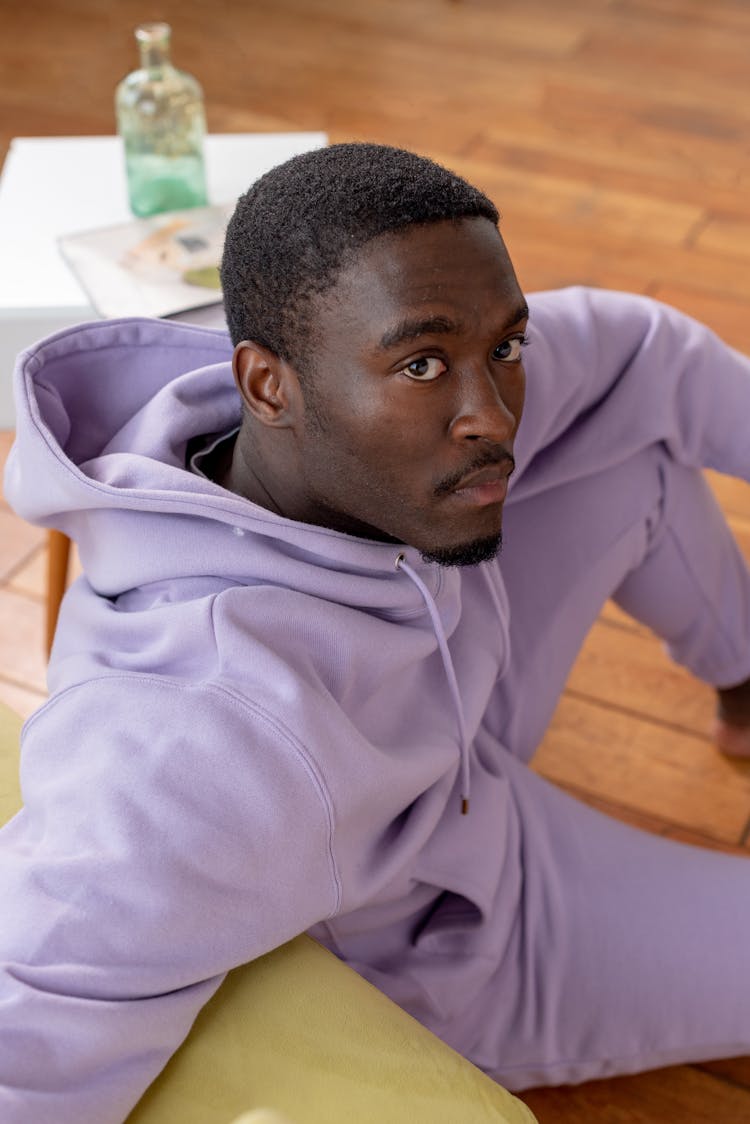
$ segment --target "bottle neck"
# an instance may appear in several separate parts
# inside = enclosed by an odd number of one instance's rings
[[[170,52],[170,40],[171,30],[168,24],[161,23],[139,25],[135,32],[140,54],[140,64],[142,69],[155,69],[171,65]]]

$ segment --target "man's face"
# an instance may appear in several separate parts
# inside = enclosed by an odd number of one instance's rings
[[[524,396],[524,373],[520,355],[528,311],[501,237],[489,220],[476,218],[413,227],[374,239],[363,248],[313,310],[316,333],[312,348],[312,368],[300,381],[314,386],[298,437],[304,476],[301,519],[362,537],[404,543],[420,550],[428,559],[448,564],[468,564],[494,555],[500,542],[502,508]]]

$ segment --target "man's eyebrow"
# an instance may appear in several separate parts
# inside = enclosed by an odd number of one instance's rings
[[[411,342],[425,335],[438,334],[457,334],[461,329],[461,324],[446,317],[440,316],[421,318],[407,318],[401,321],[383,335],[379,344],[380,350],[385,350]],[[498,330],[500,334],[529,316],[529,309],[527,304],[523,303],[514,310]]]
[[[503,332],[521,321],[529,318],[530,312],[528,305],[524,302],[515,309],[510,315],[499,331]]]
[[[460,329],[460,324],[443,316],[435,316],[424,318],[406,318],[398,323],[383,335],[379,344],[380,349],[384,350],[413,341],[425,335],[434,334],[456,334]]]

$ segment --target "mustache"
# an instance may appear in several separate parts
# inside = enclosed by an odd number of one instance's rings
[[[507,467],[507,474],[510,475],[515,470],[515,460],[510,452],[500,446],[489,449],[458,471],[443,479],[435,489],[435,494],[439,496],[447,494],[455,490],[468,475],[490,466],[499,465]]]

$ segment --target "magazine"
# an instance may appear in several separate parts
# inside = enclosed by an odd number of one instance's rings
[[[58,241],[60,251],[80,282],[97,312],[104,317],[140,316],[165,317],[183,311],[222,303],[219,267],[225,232],[234,204],[225,204],[165,213],[112,226],[62,236]]]

